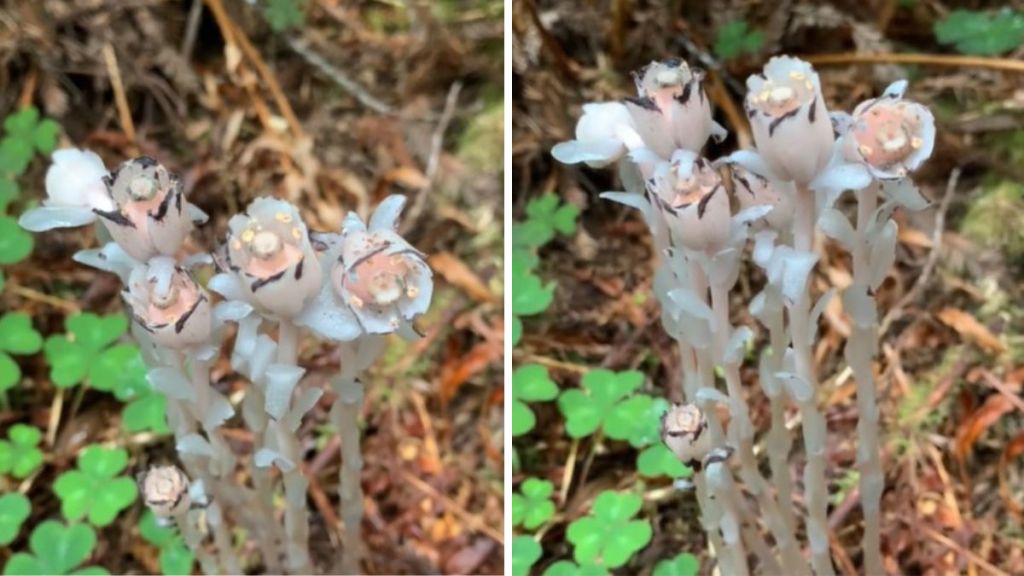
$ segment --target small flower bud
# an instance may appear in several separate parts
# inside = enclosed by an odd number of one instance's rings
[[[718,172],[704,159],[688,151],[680,150],[675,153],[671,163],[660,163],[655,169],[654,175],[647,183],[653,201],[665,216],[675,239],[690,249],[715,254],[727,245],[730,237],[730,222],[731,214],[729,200]]]
[[[309,241],[307,229],[296,208],[287,202],[269,198],[259,198],[251,203],[245,213],[234,216],[229,222],[230,229],[224,253],[226,265],[234,276],[244,299],[269,314],[289,318],[294,317],[320,288],[322,277],[321,266]]]
[[[902,98],[906,85],[905,80],[890,86],[881,97],[865,101],[857,106],[843,135],[843,153],[847,160],[864,164],[875,177],[881,179],[893,179],[902,178],[920,166],[931,154],[934,144],[935,133],[933,116],[926,106]]]
[[[663,415],[662,420],[661,432],[663,441],[682,462],[692,466],[699,465],[711,449],[711,440],[707,421],[702,411],[694,404],[674,404],[670,410]]]
[[[212,327],[210,302],[205,292],[187,270],[176,265],[173,259],[166,257],[155,257],[146,265],[135,268],[129,277],[127,290],[123,291],[122,295],[140,326],[149,332],[156,343],[174,349],[180,349],[205,343],[209,338]]]
[[[125,162],[105,179],[111,197],[115,205],[113,209],[107,210],[95,209],[105,227],[122,249],[137,260],[144,262],[157,255],[172,256],[176,254],[193,228],[193,213],[185,200],[181,180],[151,158],[143,156]]]
[[[171,465],[153,467],[141,474],[138,480],[139,487],[145,503],[157,517],[164,518],[176,515],[188,510],[191,505],[191,499],[189,493],[189,478],[178,467]]]
[[[79,226],[93,222],[97,218],[94,210],[109,211],[114,209],[114,204],[104,183],[107,172],[102,159],[92,151],[71,148],[53,151],[52,162],[46,173],[45,186],[47,196],[42,206],[29,210],[20,218],[19,223],[28,230],[37,232],[58,228]]]
[[[745,105],[758,151],[778,178],[806,185],[826,167],[830,158],[834,139],[831,121],[821,91],[818,76],[809,64],[799,59],[785,56],[771,58],[762,73],[751,76],[747,81],[748,92]]]

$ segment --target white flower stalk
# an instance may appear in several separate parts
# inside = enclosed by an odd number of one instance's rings
[[[745,108],[750,121],[756,147],[774,175],[780,180],[807,185],[826,167],[831,157],[834,136],[827,108],[822,96],[818,75],[808,63],[792,57],[773,57],[764,68],[763,73],[750,76],[747,81],[748,94],[745,100]]]
[[[19,219],[19,224],[24,228],[33,232],[39,232],[57,228],[76,227],[96,221],[96,211],[110,211],[114,209],[114,203],[109,194],[104,179],[108,173],[102,159],[92,151],[72,148],[53,151],[52,162],[46,173],[45,186],[47,198],[43,200],[43,205],[25,212]]]
[[[246,213],[233,216],[228,224],[230,229],[223,254],[223,266],[228,270],[211,280],[211,287],[230,299],[245,301],[265,315],[276,318],[294,318],[321,287],[322,273],[319,262],[310,243],[306,226],[295,207],[287,202],[270,198],[258,198],[247,207]]]
[[[889,86],[880,97],[859,104],[850,118],[839,117],[841,145],[847,159],[864,165],[876,181],[857,192],[857,216],[855,232],[842,214],[830,212],[831,219],[838,222],[834,236],[852,252],[853,282],[844,295],[844,306],[853,320],[845,355],[857,385],[858,421],[858,459],[861,504],[864,516],[864,530],[862,545],[866,573],[881,573],[885,571],[881,555],[881,516],[880,503],[884,485],[878,434],[879,420],[876,385],[872,365],[878,347],[877,306],[873,295],[894,261],[896,226],[889,218],[893,206],[898,205],[918,210],[926,204],[908,181],[902,180],[929,158],[934,146],[935,129],[932,114],[926,107],[903,98],[907,85],[906,81],[899,81]],[[890,194],[885,206],[878,208],[878,196],[884,190]]]

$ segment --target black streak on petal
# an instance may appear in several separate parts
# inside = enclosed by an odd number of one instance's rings
[[[769,136],[771,137],[775,129],[784,121],[795,116],[799,112],[799,108],[796,108],[776,118],[770,123],[769,128]]]
[[[122,213],[119,211],[104,211],[96,209],[93,209],[94,213],[114,223],[122,226],[126,226],[132,228],[136,228],[135,224]]]
[[[691,96],[693,85],[693,81],[687,83],[684,87],[682,92],[676,99],[679,104],[685,106]]]
[[[202,302],[206,300],[205,295],[201,294],[199,299],[195,302],[193,306],[175,322],[174,328],[176,334],[180,334],[188,320]]]
[[[700,199],[697,206],[697,210],[698,218],[702,219],[707,208],[708,204],[712,198],[721,187],[721,184],[717,184],[710,192]]]
[[[251,291],[255,293],[259,289],[268,284],[275,282],[283,277],[287,269],[286,269],[272,276],[265,278],[259,279],[252,283],[251,288],[250,286]]]
[[[750,184],[748,180],[741,174],[737,171],[733,171],[733,179],[739,184],[753,197],[754,193]]]
[[[625,102],[633,104],[644,109],[660,113],[661,110],[652,98],[645,96],[643,97],[629,97],[625,98]]]
[[[151,157],[147,156],[141,156],[134,159],[132,163],[139,165],[140,167],[144,169],[152,167],[158,165],[157,161]]]
[[[159,205],[156,213],[151,215],[155,221],[160,222],[164,219],[167,213],[170,204],[173,199],[174,191],[166,195]]]
[[[811,104],[809,108],[808,115],[808,120],[810,123],[814,123],[816,118],[817,99],[815,98]]]
[[[296,266],[294,277],[297,281],[301,278],[303,271],[304,258],[300,259]]]

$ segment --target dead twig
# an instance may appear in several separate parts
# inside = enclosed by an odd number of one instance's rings
[[[498,543],[503,545],[504,539],[501,532],[486,524],[478,517],[466,510],[449,497],[421,479],[407,471],[402,471],[402,478],[415,489],[426,495],[439,501],[450,512],[461,519],[474,530],[486,535]]]
[[[134,145],[137,144],[135,130],[117,61],[113,46],[109,42],[103,45],[103,55],[110,79],[121,126],[127,137]]]
[[[912,286],[904,295],[885,315],[880,325],[879,334],[885,334],[892,323],[903,316],[905,308],[915,301],[927,285],[939,259],[942,243],[942,238],[945,226],[945,217],[959,181],[961,172],[960,168],[952,168],[944,195],[937,210],[931,242],[931,248],[924,266]]]
[[[840,53],[836,54],[816,54],[797,56],[815,65],[883,64],[913,64],[992,69],[1013,72],[1024,72],[1024,61],[1011,59],[939,54],[895,53]]]
[[[417,194],[401,227],[401,233],[406,233],[415,226],[419,219],[425,206],[427,197],[431,195],[443,148],[444,135],[453,117],[455,111],[462,86],[462,82],[456,81],[450,86],[444,108],[431,139],[431,148],[425,171],[427,183]]]
[[[346,73],[328,61],[311,47],[309,42],[305,39],[292,36],[285,36],[285,40],[289,47],[309,64],[318,70],[335,84],[354,98],[362,105],[378,113],[388,115],[396,115],[395,110],[389,105],[369,93],[355,81],[350,78]]]

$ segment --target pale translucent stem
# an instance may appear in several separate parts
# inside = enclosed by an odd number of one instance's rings
[[[793,490],[789,467],[789,455],[792,444],[792,437],[786,426],[786,396],[777,383],[773,386],[765,387],[766,395],[769,399],[771,422],[766,442],[773,483],[776,488],[780,505],[780,517],[790,533],[795,534],[797,524],[793,508]],[[767,363],[770,373],[760,375],[763,385],[765,379],[774,379],[774,374],[782,370],[784,353],[789,344],[789,335],[786,331],[780,295],[772,289],[765,297],[778,299],[777,305],[772,306],[768,323],[770,347],[767,359]]]
[[[286,551],[289,570],[293,573],[306,574],[313,572],[308,549],[309,535],[309,521],[306,500],[308,482],[302,475],[302,456],[297,438],[284,422],[273,419],[269,424],[277,438],[281,454],[295,465],[290,470],[282,472],[285,495],[285,525]],[[289,366],[296,366],[298,357],[298,328],[292,321],[280,320],[277,347],[277,363]]]
[[[192,551],[199,563],[203,573],[209,575],[220,574],[221,572],[215,557],[207,551],[203,544],[203,537],[196,524],[195,517],[196,516],[187,510],[176,515],[175,520],[188,548]]]
[[[884,574],[880,545],[880,502],[884,486],[884,478],[880,458],[880,450],[878,434],[879,418],[872,361],[877,345],[877,323],[865,326],[855,321],[845,351],[846,358],[856,382],[858,411],[858,455],[860,494],[864,518],[864,531],[862,542],[864,568],[867,574]],[[854,286],[866,287],[870,283],[871,265],[869,260],[870,230],[877,203],[877,184],[873,184],[866,189],[859,192],[856,233],[852,255]],[[877,313],[872,313],[870,317],[875,318]],[[874,306],[874,299],[869,300]]]
[[[731,576],[749,576],[749,569],[741,531],[744,523],[737,505],[736,488],[731,481],[731,474],[724,463],[715,463],[708,466],[704,472],[709,485],[722,507],[723,512],[721,525],[720,529],[725,546],[722,552],[720,570],[723,575],[727,574]]]
[[[802,557],[793,529],[785,523],[774,496],[769,490],[765,479],[761,473],[753,449],[753,425],[742,389],[739,361],[727,361],[726,357],[729,338],[732,330],[729,314],[729,287],[721,281],[711,286],[712,309],[716,320],[715,335],[715,350],[718,363],[723,369],[730,405],[731,418],[728,429],[728,436],[735,445],[740,462],[740,473],[746,487],[754,496],[760,508],[760,515],[771,532],[782,554],[782,562],[786,573],[795,576],[809,573],[809,567]],[[770,563],[778,565],[773,556]]]
[[[241,566],[235,552],[233,543],[223,517],[222,506],[215,500],[209,507],[207,511],[208,524],[212,530],[214,542],[217,547],[220,564],[224,573],[233,575],[242,574]]]
[[[283,574],[281,547],[285,544],[274,510],[274,485],[270,469],[253,466],[251,470],[254,489],[254,497],[251,505],[262,522],[256,531],[266,566],[266,572],[272,574]],[[253,455],[265,447],[267,417],[264,411],[264,396],[256,386],[252,386],[247,391],[243,401],[243,414],[247,426],[252,432],[254,442]]]
[[[817,404],[818,383],[815,372],[810,331],[810,282],[808,277],[808,282],[797,298],[789,307],[789,321],[796,366],[796,374],[809,385],[813,393],[798,403],[802,418],[802,431],[807,460],[805,465],[803,477],[807,510],[807,532],[810,545],[813,569],[818,576],[832,576],[834,572],[829,550],[827,515],[826,449],[827,423]],[[796,209],[794,220],[794,249],[810,253],[813,249],[813,234],[816,214],[814,193],[805,186],[798,186]]]

